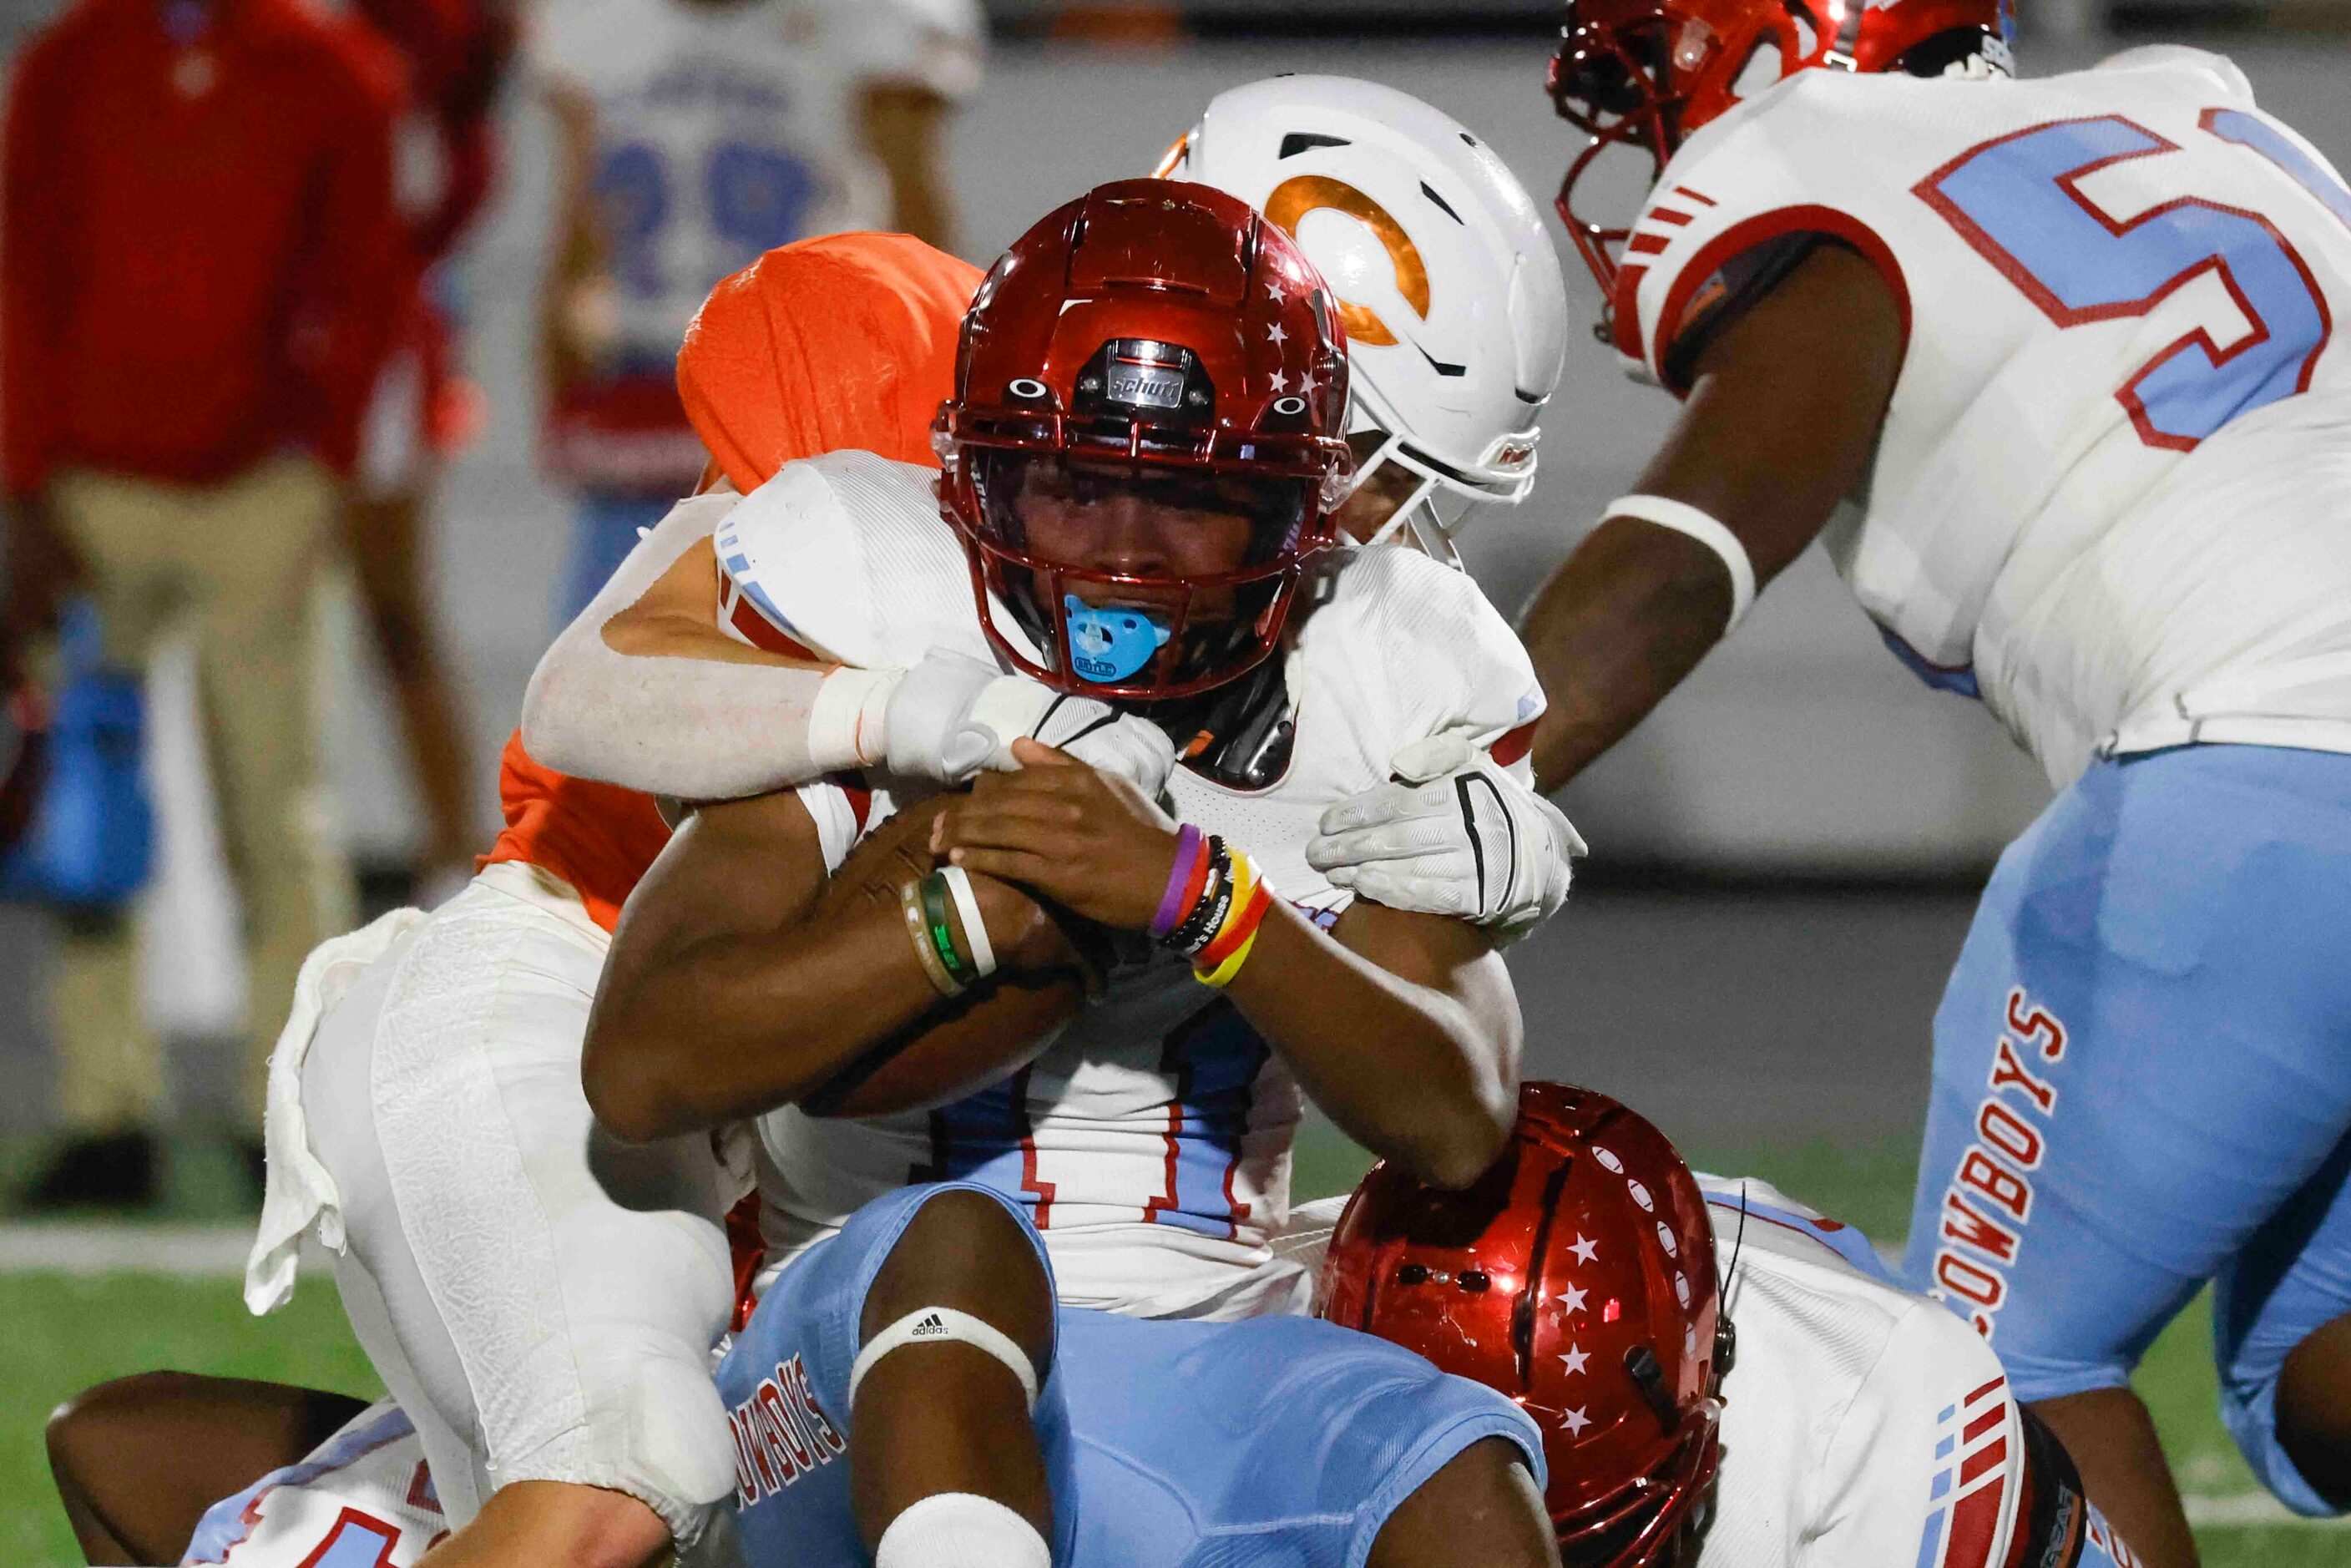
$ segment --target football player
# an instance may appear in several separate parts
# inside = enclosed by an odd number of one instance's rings
[[[1321,1262],[1321,1315],[1419,1351],[1439,1367],[1503,1391],[1542,1428],[1551,1479],[1546,1500],[1565,1562],[1586,1568],[2131,1568],[2137,1561],[2084,1495],[2064,1446],[2014,1398],[1998,1354],[1949,1313],[1896,1286],[1864,1236],[1753,1181],[1694,1175],[1654,1125],[1606,1097],[1553,1083],[1527,1085],[1510,1156],[1469,1191],[1437,1192],[1383,1165],[1357,1188]]]
[[[669,835],[650,798],[554,774],[510,743],[500,779],[508,827],[470,887],[426,918],[406,911],[313,954],[274,1060],[268,1119],[269,1185],[246,1293],[257,1312],[286,1299],[299,1237],[317,1223],[335,1249],[338,1284],[359,1340],[415,1426],[455,1534],[444,1559],[635,1564],[694,1539],[708,1507],[729,1490],[733,1463],[706,1358],[738,1292],[721,1217],[739,1187],[700,1138],[615,1154],[593,1129],[578,1068],[587,1014],[619,905]],[[737,340],[758,343],[758,365],[689,359],[698,382],[792,413],[788,430],[739,417],[713,439],[763,434],[767,461],[849,444],[918,463],[928,458],[928,420],[951,382],[955,338],[977,271],[901,235],[820,239],[776,253],[713,310]],[[874,391],[902,385],[919,409]],[[781,723],[781,705],[766,705],[758,719]]]
[[[1938,1306],[1896,1289],[1864,1237],[1757,1182],[1694,1176],[1649,1123],[1604,1097],[1555,1084],[1527,1084],[1506,1157],[1466,1191],[1435,1191],[1384,1166],[1365,1179],[1331,1236],[1335,1200],[1301,1208],[1316,1222],[1301,1257],[1320,1263],[1320,1315],[1419,1352],[1440,1368],[1489,1387],[1534,1423],[1550,1477],[1543,1502],[1564,1561],[1586,1568],[2129,1568],[2136,1561],[2084,1497],[2062,1445],[2015,1401],[1993,1349]],[[1429,1403],[1420,1430],[1488,1410],[1462,1386],[1359,1340],[1353,1358],[1291,1319],[1217,1326],[1134,1322],[1065,1309],[1031,1429],[1046,1439],[1051,1478],[1081,1506],[1067,1563],[1184,1562],[1199,1531],[1169,1513],[1170,1496],[1214,1495],[1259,1464],[1344,1486],[1384,1461],[1306,1375],[1386,1374]],[[290,1568],[347,1535],[392,1568],[405,1568],[443,1527],[413,1440],[396,1410],[271,1386],[154,1374],[93,1390],[51,1426],[60,1487],[141,1542],[193,1542],[186,1561]],[[866,1218],[787,1273],[737,1341],[721,1373],[735,1406],[749,1563],[860,1561],[842,1540],[855,1512],[839,1475],[872,1437],[850,1430],[846,1461],[824,1438],[847,1400],[841,1350],[792,1317],[812,1296],[793,1276],[834,1281],[874,1227]],[[1466,1482],[1490,1483],[1491,1448],[1389,1517],[1386,1550],[1423,1520],[1457,1532],[1452,1561],[1477,1561]],[[1158,1360],[1177,1345],[1190,1369],[1253,1345],[1264,1381],[1244,1390],[1157,1375]],[[340,1403],[349,1425],[306,1455],[304,1431]],[[973,1351],[967,1369],[998,1378],[1008,1404],[1019,1375]],[[125,1550],[145,1563],[178,1560],[173,1544]],[[763,1548],[787,1519],[798,1526],[780,1556]],[[1193,1423],[1212,1398],[1218,1428],[1203,1441]],[[1287,1549],[1299,1542],[1268,1528],[1247,1538]],[[1020,1436],[1017,1406],[1001,1416],[999,1436]],[[1504,1517],[1524,1521],[1525,1500],[1500,1499]],[[1304,1429],[1316,1450],[1286,1446]]]
[[[790,556],[789,580],[768,579],[754,603],[828,648],[872,625],[883,647],[946,645],[1020,664],[1063,687],[1153,698],[1160,723],[1184,722],[1195,761],[1175,791],[1209,822],[1260,823],[1261,860],[1194,833],[1195,889],[1156,866],[1142,925],[1171,903],[1168,937],[1193,963],[1127,964],[1009,1092],[890,1123],[820,1125],[787,1109],[762,1128],[772,1242],[787,1261],[820,1243],[862,1201],[904,1185],[907,1147],[1040,1207],[1067,1297],[1140,1312],[1228,1316],[1299,1300],[1302,1276],[1274,1260],[1301,1077],[1356,1134],[1437,1180],[1466,1181],[1491,1159],[1508,1128],[1519,1023],[1488,939],[1465,923],[1357,907],[1306,873],[1295,852],[1324,801],[1384,776],[1386,757],[1421,734],[1457,728],[1489,741],[1540,706],[1518,645],[1466,580],[1413,552],[1373,551],[1322,577],[1288,660],[1270,662],[1341,494],[1345,359],[1320,277],[1245,205],[1198,187],[1129,181],[1056,215],[1000,266],[967,329],[967,394],[951,416],[974,551],[1029,581],[1020,622],[991,593],[974,617],[970,564],[939,520],[927,469],[861,451],[791,466],[727,517],[726,559]],[[1064,968],[1027,895],[957,868],[947,946],[910,950],[898,908],[778,934],[824,877],[820,843],[843,848],[875,798],[829,786],[700,812],[634,902],[600,1013],[588,1084],[603,1126],[656,1143],[672,1211],[597,1222],[604,1272],[694,1273],[689,1127],[805,1097],[940,999],[933,982]],[[387,1060],[454,1054],[407,971],[436,939],[553,977],[562,946],[485,898],[361,976],[310,1046],[299,1103],[360,1252],[371,1133],[352,1108],[349,1061],[372,1051],[373,1123],[385,1121]],[[637,1403],[617,1410],[610,1485],[674,1503],[684,1461],[709,1457],[703,1406],[680,1378],[687,1333],[636,1313],[653,1287],[603,1278],[620,1338],[572,1351],[633,1373]],[[1135,868],[1176,842],[1141,791],[1041,747],[987,798],[1018,818],[1027,779],[1085,790],[1117,866],[1064,861],[1091,915],[1134,895]],[[462,1386],[484,1419],[560,1423],[565,1412],[506,1409],[535,1349],[476,1313]],[[554,1083],[527,1065],[558,1051],[554,1009],[490,1071],[516,1121],[562,1125]],[[413,1124],[371,1153],[414,1171],[438,1143],[484,1166],[448,1129],[480,1123],[466,1070],[434,1075],[437,1137]],[[411,1236],[341,1281],[360,1320],[378,1279],[408,1294],[422,1260]],[[807,1035],[743,1011],[755,995],[835,996],[820,979],[873,996],[789,1011]],[[1063,1108],[1026,1140],[1050,1189],[1024,1186],[1020,1148],[1030,1082]],[[606,1148],[589,1132],[585,1179],[609,1192],[643,1150]],[[499,1217],[446,1189],[459,1236],[433,1262],[473,1246]],[[674,1006],[692,993],[700,1061],[673,1051]],[[475,1260],[489,1274],[539,1243],[517,1231]],[[377,1355],[396,1394],[434,1351],[400,1345],[408,1361]],[[1282,1057],[1210,992],[1228,984],[1283,1048]],[[1503,1427],[1455,1422],[1436,1467]],[[1269,875],[1337,929],[1344,946],[1270,894]],[[760,976],[724,955],[769,946],[783,969]],[[984,1273],[976,1263],[907,1285],[937,1293]],[[1040,447],[1036,398],[1069,408]],[[738,1053],[727,1037],[747,1022],[773,1050]],[[1361,1499],[1374,1524],[1411,1486]],[[962,823],[975,855],[988,843],[987,811]],[[455,1472],[501,1481],[496,1453]],[[485,1510],[469,1543],[498,1550]],[[593,1297],[577,1289],[549,1306],[586,1312]],[[446,1502],[453,1471],[424,1440]],[[592,1459],[591,1431],[556,1437]],[[540,1184],[571,1185],[543,1153]]]
[[[1562,194],[1625,361],[1685,400],[1680,420],[1641,478],[1548,582],[1525,631],[1554,703],[1536,733],[1537,779],[1556,787],[1622,737],[1742,617],[1755,592],[1817,537],[1899,658],[1932,685],[1980,699],[2043,766],[2059,797],[2000,862],[1936,1019],[1934,1093],[1907,1270],[1994,1340],[2022,1396],[2065,1439],[2095,1498],[2151,1563],[2189,1563],[2195,1551],[2130,1369],[2166,1321],[2214,1281],[2223,1415],[2255,1472],[2294,1509],[2325,1514],[2351,1502],[2351,364],[2331,325],[2351,309],[2351,192],[2310,143],[2256,108],[2243,75],[2219,56],[2159,47],[2038,81],[2010,80],[2004,6],[1984,0],[1877,5],[1769,0],[1575,0],[1551,82],[1561,113],[1595,134]],[[1629,225],[1580,217],[1583,173],[1616,145],[1650,157],[1656,180]]]
[[[1056,1479],[1056,1413],[1033,1399],[1048,1371],[1123,1416],[1137,1470],[1165,1451],[1205,1450],[1253,1398],[1268,1448],[1216,1487],[1177,1492],[1163,1506],[1202,1538],[1252,1530],[1262,1552],[1371,1552],[1391,1507],[1506,1425],[1395,1386],[1395,1367],[1349,1372],[1357,1347],[1270,1333],[1151,1330],[1127,1318],[1254,1316],[1298,1302],[1304,1273],[1276,1254],[1302,1094],[1362,1141],[1437,1185],[1467,1185],[1499,1153],[1513,1116],[1520,1020],[1491,940],[1469,923],[1358,903],[1310,872],[1301,849],[1324,805],[1381,781],[1396,749],[1443,732],[1489,745],[1541,706],[1517,642],[1467,579],[1412,550],[1324,552],[1343,493],[1346,357],[1325,286],[1282,233],[1230,195],[1173,181],[1106,184],[1039,223],[997,265],[977,296],[940,434],[946,476],[850,451],[789,465],[720,523],[716,553],[768,640],[876,669],[945,649],[1079,696],[1113,697],[1180,743],[1164,798],[1023,739],[1019,768],[952,797],[868,898],[823,899],[828,870],[905,793],[884,772],[699,810],[630,901],[592,1012],[582,1072],[600,1122],[624,1138],[670,1138],[757,1117],[768,1267],[746,1349],[719,1377],[745,1441],[783,1400],[804,1427],[738,1460],[738,1523],[754,1554],[914,1564],[957,1540],[972,1564],[1088,1561],[1084,1520],[1131,1506]],[[1479,1556],[1540,1562],[1541,1531],[1480,1544]],[[1053,1301],[1121,1315],[1054,1323]],[[1450,1560],[1437,1537],[1395,1562]],[[1035,1449],[1016,1441],[1035,1406]]]

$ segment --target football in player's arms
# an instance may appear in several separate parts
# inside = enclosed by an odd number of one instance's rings
[[[737,1521],[753,1552],[913,1562],[930,1531],[999,1539],[995,1561],[1134,1561],[1081,1525],[1132,1511],[1135,1484],[1065,1478],[1061,1424],[1037,1398],[1047,1346],[1061,1386],[1118,1385],[1127,1442],[1214,1451],[1226,1411],[1269,1401],[1268,1366],[1287,1367],[1255,1454],[1213,1485],[1186,1485],[1164,1552],[1203,1531],[1262,1530],[1266,1552],[1416,1535],[1397,1506],[1426,1487],[1490,1490],[1483,1558],[1541,1562],[1548,1538],[1522,1492],[1527,1431],[1506,1403],[1470,1394],[1385,1396],[1408,1363],[1300,1324],[1176,1328],[1127,1318],[1238,1316],[1299,1299],[1302,1270],[1277,1255],[1301,1087],[1354,1136],[1430,1182],[1466,1184],[1500,1151],[1512,1114],[1520,1021],[1499,956],[1473,925],[1354,902],[1306,866],[1302,847],[1323,807],[1379,782],[1398,748],[1448,730],[1495,738],[1540,706],[1515,642],[1469,583],[1416,552],[1322,552],[1343,494],[1345,361],[1325,286],[1280,232],[1232,197],[1184,183],[1128,181],[1102,187],[1034,227],[998,266],[968,319],[956,393],[942,412],[945,510],[923,471],[852,452],[790,465],[726,517],[715,544],[737,579],[763,583],[758,612],[805,646],[872,667],[904,666],[908,647],[1001,662],[1063,692],[1113,698],[1183,742],[1165,800],[1031,741],[945,808],[930,841],[941,866],[820,921],[803,914],[826,873],[887,801],[831,785],[703,808],[631,898],[591,1017],[583,1077],[602,1123],[626,1136],[658,1138],[758,1117],[762,1210],[774,1262],[720,1390],[753,1423],[771,1397],[815,1406],[815,1444],[765,1448]],[[1068,949],[1040,953],[1034,895],[1107,928],[1113,942],[1097,992],[1032,1063],[1001,1087],[920,1115],[820,1121],[803,1108],[841,1072],[1003,975],[1069,969]],[[1433,1561],[1427,1548],[1392,1544],[1380,1562]]]

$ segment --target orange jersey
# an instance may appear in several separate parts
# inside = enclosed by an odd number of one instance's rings
[[[862,448],[904,462],[936,465],[929,445],[930,422],[951,389],[961,319],[982,275],[977,269],[905,235],[846,233],[779,246],[716,287],[690,328],[678,357],[678,390],[697,433],[730,481],[747,495],[788,462],[837,448]],[[482,864],[525,861],[570,883],[597,924],[611,931],[621,906],[670,836],[651,795],[562,774],[530,758],[517,731],[501,754],[500,799],[506,827]],[[776,651],[810,657],[796,645]]]
[[[523,861],[565,881],[579,894],[591,918],[608,932],[614,928],[622,904],[668,841],[671,832],[650,795],[613,785],[579,779],[546,768],[528,756],[518,730],[509,737],[501,755],[499,793],[506,827],[481,864]]]

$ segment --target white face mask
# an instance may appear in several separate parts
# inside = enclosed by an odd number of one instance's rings
[[[1365,544],[1374,545],[1390,541],[1400,530],[1409,530],[1410,541],[1437,560],[1458,568],[1461,562],[1450,538],[1477,508],[1480,500],[1447,483],[1409,455],[1402,435],[1384,432],[1383,440],[1355,468],[1350,494],[1360,488],[1372,474],[1392,460],[1413,474],[1417,482]],[[1365,422],[1364,429],[1377,430],[1377,426]]]

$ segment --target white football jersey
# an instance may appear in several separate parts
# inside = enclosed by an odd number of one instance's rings
[[[761,1119],[763,1208],[773,1264],[781,1265],[872,1198],[913,1181],[959,1178],[990,1184],[1022,1201],[1049,1244],[1064,1302],[1147,1315],[1243,1315],[1303,1295],[1304,1270],[1274,1260],[1269,1245],[1287,1218],[1290,1147],[1302,1103],[1290,1074],[1238,1013],[1173,954],[1126,968],[1026,1067],[996,1087],[935,1111],[866,1121],[817,1120],[788,1107]],[[1229,789],[1179,766],[1168,785],[1175,815],[1244,847],[1283,898],[1316,916],[1335,919],[1353,897],[1308,866],[1303,852],[1324,807],[1387,779],[1391,757],[1406,743],[1454,730],[1486,747],[1534,721],[1542,702],[1527,654],[1470,580],[1414,550],[1385,547],[1331,553],[1292,619],[1284,672],[1296,737],[1286,772],[1261,790]],[[747,603],[784,633],[833,659],[874,668],[910,665],[935,648],[995,661],[979,627],[964,548],[938,513],[932,470],[850,450],[789,465],[730,513],[713,536],[734,612]],[[823,785],[804,792],[835,863],[872,819],[852,813],[843,790]]]
[[[395,1404],[386,1399],[368,1408],[299,1462],[271,1472],[206,1511],[182,1560],[183,1565],[224,1565],[227,1568],[409,1568],[448,1531],[413,1427]]]
[[[1737,1340],[1735,1359],[1723,1385],[1722,1451],[1714,1518],[1698,1557],[1698,1568],[2002,1568],[2009,1563],[2130,1564],[2096,1512],[2074,1499],[2054,1504],[2054,1477],[2035,1458],[1996,1352],[1941,1303],[1900,1290],[1861,1232],[1823,1217],[1756,1180],[1701,1175]],[[2066,1550],[2043,1558],[2050,1542]]]
[[[2351,190],[2309,143],[2255,108],[2242,74],[2220,56],[2171,48],[2134,51],[2091,70],[2026,81],[1942,79],[1803,70],[1694,134],[1664,172],[1629,240],[1614,298],[1617,348],[1644,372],[1671,386],[1687,373],[1684,322],[1704,323],[1758,245],[1794,232],[1834,235],[1877,264],[1903,308],[1908,341],[1871,472],[1825,535],[1834,561],[1898,654],[1932,683],[1977,694],[2062,788],[2095,758],[2203,740],[2351,750],[2351,348],[2332,342],[2333,322],[2351,319]]]
[[[714,285],[772,247],[818,234],[892,226],[884,173],[864,143],[858,95],[874,82],[906,82],[959,99],[977,85],[981,22],[973,0],[542,0],[528,42],[534,69],[591,101],[598,132],[593,182],[609,220],[620,370],[668,374],[686,327]]]

